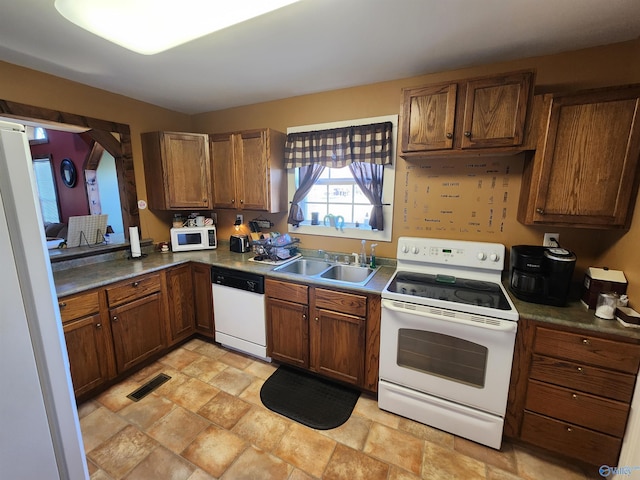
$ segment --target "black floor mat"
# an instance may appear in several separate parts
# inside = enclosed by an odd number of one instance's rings
[[[360,392],[298,370],[280,366],[264,383],[260,392],[260,397],[264,405],[271,410],[312,428],[322,430],[336,428],[348,420],[360,394]]]

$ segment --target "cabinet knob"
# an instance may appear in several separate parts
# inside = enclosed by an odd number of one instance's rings
[[[112,319],[115,323],[116,322],[118,321],[118,317],[117,316],[113,316]]]
[[[231,202],[233,205],[235,203],[235,199],[232,199]]]
[[[539,215],[544,215],[544,210],[541,208],[536,208],[536,213],[541,214]]]
[[[578,398],[576,394],[574,394],[576,393],[572,394],[572,399],[577,399]]]
[[[302,315],[303,320],[306,320],[307,319],[307,315],[305,314]]]
[[[567,432],[572,432],[572,428],[571,427],[567,427]]]
[[[577,372],[581,374],[585,373],[583,372],[583,368],[581,367],[577,367]]]
[[[316,317],[313,319],[317,322],[320,320],[318,319],[320,318]]]
[[[102,324],[101,323],[97,323],[96,325],[96,329],[100,329],[102,328]]]
[[[590,345],[590,340],[586,338],[585,338],[582,340],[582,344],[585,345]]]
[[[242,198],[240,201],[241,204],[244,204],[244,200]]]
[[[469,131],[465,131],[464,134],[465,137],[471,137],[471,132]]]
[[[133,282],[132,285],[133,287],[137,287],[139,286],[139,282],[137,281]]]
[[[453,138],[453,134],[449,132],[447,133],[446,134],[446,138],[450,139]]]
[[[64,302],[59,302],[59,308],[64,308],[68,305]]]

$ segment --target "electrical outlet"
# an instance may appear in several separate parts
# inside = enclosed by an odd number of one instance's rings
[[[239,224],[243,224],[243,215],[239,214],[237,214],[236,217],[236,223]]]
[[[543,246],[550,247],[555,247],[559,246],[559,233],[545,233],[544,236],[543,242]],[[551,239],[555,239],[555,241],[553,240]]]

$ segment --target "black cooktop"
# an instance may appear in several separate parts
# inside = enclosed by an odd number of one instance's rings
[[[498,283],[463,278],[446,275],[437,275],[412,272],[397,272],[387,289],[389,292],[411,296],[435,299],[462,304],[473,305],[502,310],[511,310],[510,305]]]

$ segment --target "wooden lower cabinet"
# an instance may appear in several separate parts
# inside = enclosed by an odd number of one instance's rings
[[[110,309],[110,313],[116,362],[118,373],[126,371],[155,354],[165,349],[166,345],[164,331],[165,327],[161,294],[158,292]]]
[[[214,321],[213,304],[211,282],[211,265],[197,263],[193,263],[192,267],[193,299],[195,311],[195,328],[196,332],[213,339],[215,330],[214,325]]]
[[[104,321],[101,310],[101,303],[104,299],[99,290],[84,293],[63,298],[59,300],[59,306],[70,366],[71,376],[75,395],[78,397],[99,387],[115,375],[115,368],[109,323]]]
[[[379,332],[379,318],[369,318],[368,301],[367,296],[330,289],[302,285],[268,278],[265,285],[267,321],[267,354],[275,360],[309,370],[337,380],[373,391],[378,386],[373,382],[366,381],[365,371],[374,372],[377,380],[377,356],[373,360],[376,364],[367,366],[367,332]],[[375,322],[374,328],[368,328],[368,322]]]
[[[192,271],[190,264],[184,264],[179,266],[167,269],[165,272],[168,313],[168,327],[169,345],[173,345],[195,333],[195,310]]]
[[[520,318],[505,425],[505,435],[517,438],[562,455],[595,465],[616,465],[626,428],[633,391],[640,362],[640,345],[629,340],[530,320]]]

